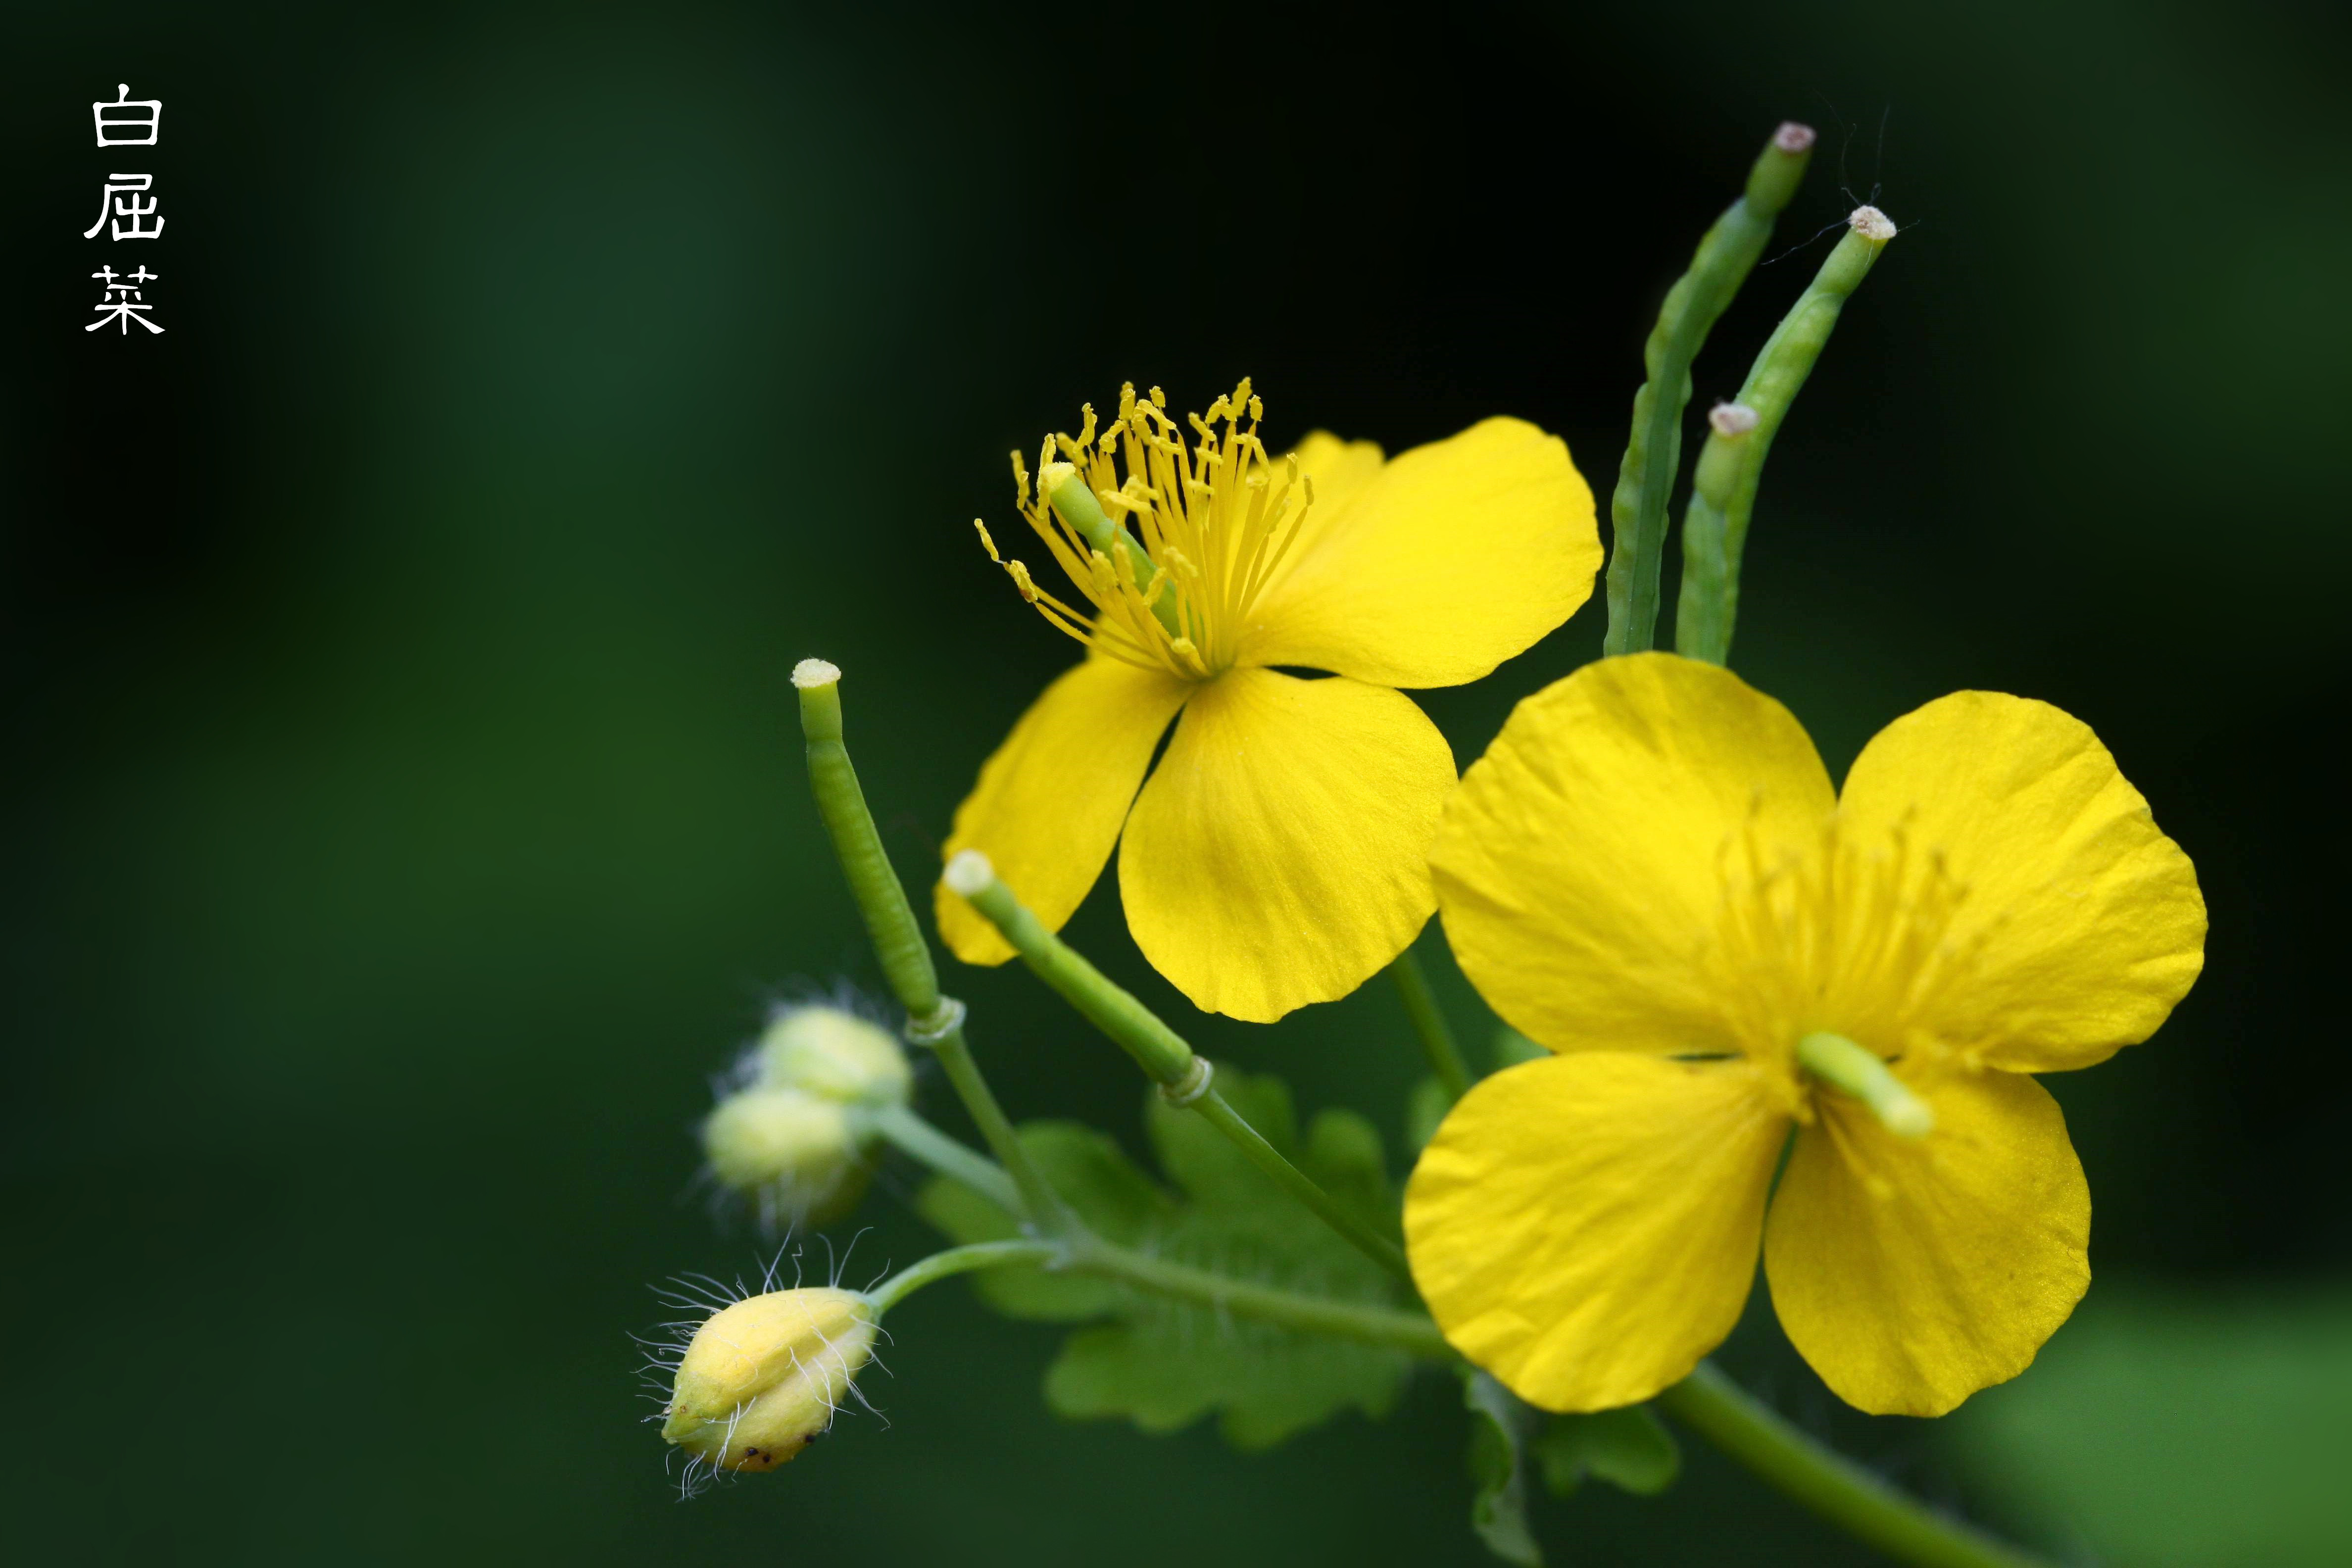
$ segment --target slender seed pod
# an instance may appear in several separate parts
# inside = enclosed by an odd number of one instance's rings
[[[1794,195],[1816,140],[1811,128],[1790,121],[1780,126],[1753,166],[1745,192],[1703,237],[1687,271],[1670,289],[1644,349],[1645,382],[1636,394],[1628,446],[1611,507],[1615,536],[1607,570],[1607,624],[1603,652],[1611,656],[1647,650],[1654,643],[1669,496],[1679,464],[1682,414],[1691,394],[1690,366],[1713,326],[1760,256],[1778,215]]]
[[[1685,568],[1675,622],[1676,650],[1684,656],[1726,665],[1736,621],[1745,540],[1761,474],[1774,437],[1823,350],[1849,299],[1897,230],[1875,206],[1864,205],[1850,215],[1847,232],[1759,354],[1736,401],[1717,407],[1710,416],[1711,434],[1697,463],[1683,537]]]

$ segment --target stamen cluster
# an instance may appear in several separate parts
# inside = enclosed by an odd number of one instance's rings
[[[1719,856],[1726,897],[1707,963],[1733,1047],[1768,1068],[1793,1113],[1807,1116],[1794,1059],[1795,1042],[1814,1031],[1832,1031],[1863,1042],[1889,1058],[1967,1058],[1969,1042],[1954,1040],[1927,1023],[1954,1016],[1946,1001],[1965,980],[1983,935],[1956,941],[1955,924],[1970,889],[1951,874],[1941,847],[1918,848],[1907,824],[1898,824],[1880,841],[1864,841],[1836,814],[1823,821],[1817,842],[1804,848],[1768,846],[1753,812],[1738,832],[1727,837]]]
[[[1190,679],[1204,679],[1233,665],[1252,608],[1290,556],[1312,499],[1312,486],[1287,457],[1277,467],[1256,433],[1264,411],[1247,379],[1188,421],[1193,438],[1189,444],[1158,386],[1139,401],[1131,384],[1122,388],[1118,416],[1097,434],[1094,409],[1086,405],[1079,435],[1055,434],[1045,440],[1034,485],[1019,453],[1012,455],[1020,510],[1092,611],[1076,607],[1037,585],[1023,562],[1001,557],[983,523],[974,521],[984,548],[1012,577],[1023,597],[1060,630],[1109,657]],[[1064,512],[1084,507],[1089,497],[1109,525],[1094,538]],[[1062,489],[1075,481],[1088,493],[1071,498]]]

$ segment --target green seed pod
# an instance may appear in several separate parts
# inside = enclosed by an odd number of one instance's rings
[[[876,1332],[872,1310],[864,1295],[835,1289],[794,1289],[750,1297],[712,1314],[694,1334],[678,1365],[663,1429],[663,1438],[715,1469],[762,1472],[790,1461],[829,1427],[834,1415],[869,1358]]]
[[[758,1046],[757,1070],[761,1083],[773,1088],[790,1087],[830,1100],[867,1104],[904,1103],[913,1084],[911,1070],[902,1046],[888,1031],[853,1012],[823,1004],[782,1009],[774,1017]]]
[[[848,1213],[862,1194],[872,1172],[855,1108],[795,1089],[755,1086],[723,1099],[702,1125],[702,1142],[711,1173],[721,1185],[753,1199],[765,1227],[822,1226]]]

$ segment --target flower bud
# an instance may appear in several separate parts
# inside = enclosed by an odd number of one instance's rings
[[[761,1472],[788,1462],[829,1427],[834,1415],[870,1355],[876,1331],[871,1308],[864,1295],[835,1289],[794,1289],[750,1297],[712,1314],[694,1334],[678,1365],[663,1429],[663,1438],[716,1469]]]
[[[776,1014],[758,1047],[758,1077],[768,1087],[797,1089],[814,1096],[842,1102],[903,1103],[911,1090],[912,1074],[902,1046],[889,1032],[855,1013],[832,1005],[812,1005],[784,1008]]]
[[[712,1173],[722,1185],[754,1198],[764,1225],[821,1226],[850,1211],[863,1193],[871,1171],[851,1107],[794,1089],[756,1086],[723,1099],[702,1125],[702,1143]]]

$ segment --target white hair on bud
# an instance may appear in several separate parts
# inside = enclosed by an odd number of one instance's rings
[[[1849,227],[1866,239],[1881,243],[1891,240],[1897,233],[1896,226],[1879,208],[1865,205],[1855,208],[1848,219]]]
[[[1760,425],[1760,415],[1755,408],[1734,401],[1727,401],[1717,404],[1708,414],[1708,423],[1716,434],[1727,438],[1739,437],[1754,431]]]
[[[1775,132],[1773,142],[1778,149],[1788,153],[1800,153],[1809,150],[1815,144],[1816,135],[1814,129],[1801,122],[1791,121],[1783,122]]]
[[[793,670],[792,680],[796,689],[808,689],[835,684],[841,679],[842,672],[836,665],[820,658],[811,658],[800,661]]]
[[[966,898],[976,896],[989,887],[996,879],[992,865],[985,855],[975,849],[966,848],[951,858],[943,870],[942,880],[950,891]]]

